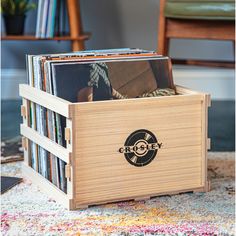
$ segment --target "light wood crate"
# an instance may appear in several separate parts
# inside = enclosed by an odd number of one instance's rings
[[[138,200],[160,195],[192,191],[206,191],[210,188],[207,179],[207,160],[206,153],[210,146],[210,141],[207,137],[208,109],[210,105],[210,95],[197,92],[178,86],[176,88],[179,95],[173,96],[133,99],[78,103],[72,103],[27,85],[20,85],[20,95],[24,101],[21,109],[23,120],[20,131],[23,136],[24,158],[23,172],[29,179],[56,200],[69,209],[77,209],[104,203],[132,199]],[[67,194],[63,192],[29,166],[29,139],[66,162]],[[66,149],[29,127],[29,100],[62,115],[67,118],[65,137],[67,141]],[[150,130],[162,145],[158,150],[156,156],[149,164],[142,167],[138,167],[131,164],[126,160],[124,153],[120,153],[119,149],[124,146],[127,139],[131,133],[141,129]]]

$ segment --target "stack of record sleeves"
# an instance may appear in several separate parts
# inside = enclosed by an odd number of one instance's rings
[[[80,102],[88,102],[117,99],[128,99],[132,98],[141,99],[144,97],[161,96],[170,96],[176,94],[172,74],[171,60],[168,57],[162,56],[155,52],[139,49],[124,48],[120,49],[96,50],[69,53],[45,55],[27,55],[28,81],[29,85],[73,103]],[[65,146],[64,136],[65,118],[54,112],[30,101],[30,126],[41,134],[49,138],[53,141],[60,145]],[[63,191],[67,192],[65,173],[65,163],[61,160],[31,141],[31,164],[33,168]]]

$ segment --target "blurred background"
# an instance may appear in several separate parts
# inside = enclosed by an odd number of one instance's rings
[[[80,0],[80,9],[84,32],[91,32],[91,38],[85,44],[86,49],[102,49],[111,48],[134,47],[152,50],[157,50],[158,43],[159,19],[159,13],[160,1],[156,0],[150,0],[146,1],[140,0],[101,0],[97,1],[91,0]],[[210,93],[212,98],[212,106],[209,110],[209,136],[212,140],[212,151],[235,151],[235,137],[234,133],[235,129],[235,90],[234,68],[225,68],[175,65],[173,68],[174,79],[174,83],[194,89]],[[18,94],[18,85],[21,83],[26,83],[25,54],[36,54],[66,52],[71,51],[70,42],[62,41],[22,41],[2,40],[1,45],[1,129],[2,139],[10,139],[19,136],[19,124],[21,123],[20,110],[21,101]],[[226,41],[193,40],[183,39],[171,39],[169,55],[173,58],[184,58],[214,60],[229,61],[234,61],[234,50],[232,42]],[[32,10],[27,13],[25,25],[25,34],[35,34],[37,10]],[[5,29],[3,19],[1,22],[1,34],[5,36]],[[67,24],[66,22],[68,32],[68,21]]]

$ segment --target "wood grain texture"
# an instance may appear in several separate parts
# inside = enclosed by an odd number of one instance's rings
[[[166,37],[169,38],[181,38],[198,39],[219,40],[235,40],[235,29],[234,22],[228,21],[221,21],[199,20],[188,20],[166,19],[166,26],[167,28],[166,33]]]
[[[58,97],[52,95],[48,93],[25,84],[20,84],[19,87],[19,92],[20,96],[35,103],[40,105],[53,111],[59,114],[68,118],[70,118],[69,110],[69,106],[71,103],[65,100]]]
[[[107,201],[113,201],[117,199],[126,199],[130,196],[134,197],[154,195],[162,192],[177,191],[181,189],[198,188],[202,188],[202,171],[205,166],[202,160],[202,106],[202,102],[204,98],[201,94],[191,92],[186,95],[172,96],[163,98],[139,99],[132,99],[108,102],[84,103],[78,103],[71,106],[73,116],[72,120],[74,126],[73,133],[73,138],[76,142],[73,150],[75,161],[74,169],[75,173],[75,205],[89,205],[93,203]],[[148,165],[144,167],[136,167],[129,164],[122,153],[118,153],[118,149],[123,146],[126,139],[133,132],[140,129],[147,129],[154,133],[159,142],[163,142],[163,147],[159,149],[156,158]]]
[[[46,137],[41,135],[36,131],[31,128],[28,127],[23,124],[22,123],[20,127],[21,133],[22,135],[26,137],[30,140],[39,145],[43,148],[47,150],[51,153],[67,163],[69,163],[71,153],[65,148]]]
[[[151,194],[149,196],[145,195],[143,196],[139,196],[138,198],[135,196],[131,196],[131,195],[127,198],[117,198],[114,200],[112,202],[116,202],[130,200],[134,200],[135,202],[136,198],[138,202],[140,198],[141,199],[148,199],[152,197],[163,196],[170,195],[174,195],[189,192],[205,192],[205,187],[198,187],[196,188],[188,188],[170,191],[157,193]],[[77,209],[85,209],[92,205],[93,206],[99,205],[102,204],[106,204],[110,203],[111,201],[107,200],[108,201],[99,201],[95,202],[90,205],[83,204],[77,203],[74,204],[74,207]]]
[[[176,85],[176,92],[181,95],[186,94],[184,95],[189,94],[187,95],[192,94],[203,94],[200,92],[194,91],[182,86],[178,85]]]
[[[175,96],[137,99],[76,103],[59,102],[55,96],[49,98],[50,108],[55,111],[61,103],[66,110],[66,114],[72,119],[67,119],[66,126],[70,131],[70,143],[67,139],[67,148],[58,147],[50,140],[40,135],[25,124],[21,126],[22,134],[68,163],[66,169],[67,173],[68,194],[63,193],[31,168],[26,168],[25,173],[36,183],[69,209],[84,208],[90,205],[122,200],[146,198],[146,197],[190,191],[207,191],[209,187],[206,172],[207,161],[206,157],[207,141],[207,110],[210,103],[210,95],[193,91],[180,86],[175,86],[179,95]],[[139,129],[149,129],[163,145],[158,151],[156,156],[151,163],[143,167],[136,167],[128,163],[123,154],[117,151],[120,147],[124,146],[124,142],[131,133]],[[34,99],[44,99],[41,103],[45,106],[45,99],[38,90],[34,90],[36,94],[32,94],[32,89],[27,87],[20,92],[27,98]]]

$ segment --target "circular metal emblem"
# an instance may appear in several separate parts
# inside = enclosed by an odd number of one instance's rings
[[[124,153],[124,155],[127,161],[131,164],[138,167],[144,166],[150,163],[155,157],[159,148],[161,148],[162,144],[163,143],[158,143],[157,139],[153,133],[147,130],[143,129],[135,131],[131,134],[130,135],[125,142],[125,144],[123,148],[122,146],[119,150],[120,153]]]

